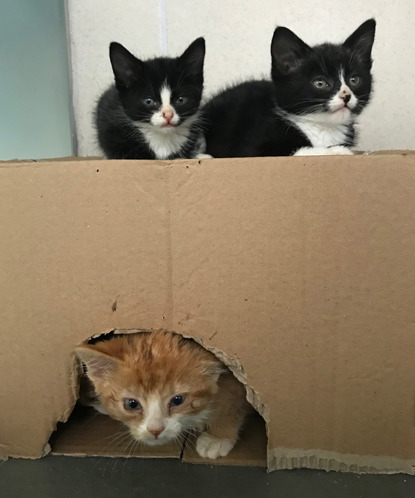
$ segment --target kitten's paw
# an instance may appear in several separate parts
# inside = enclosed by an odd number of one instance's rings
[[[354,155],[352,151],[352,150],[347,147],[343,146],[335,146],[328,149],[332,152],[330,155]]]
[[[226,456],[231,450],[234,446],[236,442],[226,439],[218,439],[204,431],[199,437],[196,442],[196,449],[200,456],[206,458],[215,459],[220,456]]]
[[[195,155],[195,159],[209,159],[214,157],[208,154],[201,154],[203,153]]]
[[[353,152],[348,148],[344,146],[335,146],[333,147],[303,147],[298,150],[294,153],[294,156],[306,156],[327,155],[353,155]]]

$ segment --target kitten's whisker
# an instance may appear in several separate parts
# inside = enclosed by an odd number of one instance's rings
[[[199,456],[196,445],[198,435],[197,437],[195,434],[188,436],[185,443],[185,451],[190,452],[188,453],[192,456]]]
[[[115,436],[112,440],[110,440],[108,444],[111,445],[115,445],[119,447],[121,447],[132,438],[132,437],[129,432]]]
[[[128,428],[123,426],[119,426],[121,427],[114,433],[110,434],[104,438],[106,439],[114,441],[119,438],[126,435],[129,435],[130,433]]]

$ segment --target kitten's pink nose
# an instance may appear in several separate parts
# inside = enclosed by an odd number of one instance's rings
[[[174,115],[173,111],[171,110],[163,110],[162,112],[163,118],[165,118],[168,124],[171,121]]]
[[[165,427],[161,427],[157,428],[147,428],[148,432],[154,435],[156,439],[157,439],[159,435],[163,432],[164,428]]]
[[[351,96],[351,92],[349,88],[345,86],[342,86],[340,93],[340,98],[342,98],[345,102],[346,103],[350,100]]]

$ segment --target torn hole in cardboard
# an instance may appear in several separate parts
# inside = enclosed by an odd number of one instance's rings
[[[133,439],[125,425],[97,411],[91,407],[83,406],[77,403],[66,423],[59,423],[49,442],[53,455],[77,456],[128,457],[149,458],[174,458],[190,463],[202,463],[245,466],[259,466],[266,467],[266,450],[267,444],[266,425],[263,417],[267,415],[266,407],[261,403],[257,394],[249,387],[246,374],[242,366],[235,360],[230,358],[223,352],[204,345],[202,341],[190,336],[178,334],[186,338],[190,338],[212,353],[231,370],[234,375],[245,387],[248,402],[254,407],[256,413],[248,417],[244,425],[237,443],[228,455],[214,460],[200,457],[195,450],[196,435],[186,434],[182,443],[175,442],[162,446],[148,446],[141,444]],[[102,341],[111,340],[115,335],[122,334],[149,333],[149,329],[114,329],[90,337],[85,342],[92,344]],[[80,382],[85,380],[85,368],[74,355],[74,363],[71,382],[74,387],[77,401],[80,395]]]

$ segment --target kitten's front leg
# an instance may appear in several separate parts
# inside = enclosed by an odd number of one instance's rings
[[[201,457],[214,459],[222,456],[226,456],[231,450],[235,445],[238,438],[238,433],[229,436],[225,438],[223,436],[219,437],[210,433],[211,431],[207,432],[203,432],[198,438],[196,442],[196,449]]]
[[[335,146],[333,147],[303,147],[297,150],[293,155],[296,156],[306,156],[327,155],[353,155],[353,152],[348,148],[344,146]]]
[[[228,454],[235,445],[238,440],[239,432],[249,409],[238,411],[227,417],[219,417],[214,423],[210,425],[208,430],[200,435],[196,442],[196,449],[201,457],[214,459]]]
[[[199,159],[205,159],[214,158],[211,155],[206,153],[206,141],[204,137],[200,136],[197,142],[194,153],[192,157],[192,158]]]
[[[199,437],[196,442],[196,449],[200,456],[206,458],[215,459],[221,456],[225,456],[231,451],[235,444],[237,440],[237,436],[229,439],[223,439],[215,436],[207,432],[203,432]]]

